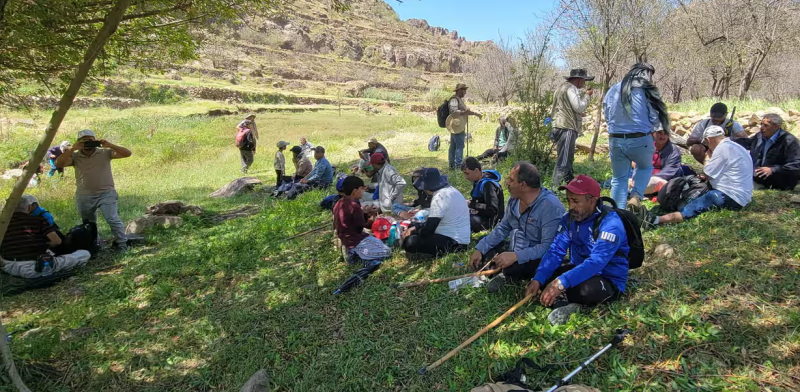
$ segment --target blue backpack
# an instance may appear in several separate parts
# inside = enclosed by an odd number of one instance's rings
[[[429,141],[428,146],[428,150],[432,152],[438,151],[438,150],[440,146],[440,136],[438,135],[434,135]]]

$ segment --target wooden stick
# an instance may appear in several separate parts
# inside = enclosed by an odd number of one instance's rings
[[[327,228],[331,229],[331,224],[329,223],[324,225],[317,228],[312,229],[302,233],[297,234],[287,238],[281,240],[280,242],[288,241],[297,238],[316,232],[323,230]],[[263,255],[269,247],[271,245],[269,244],[260,252],[259,257],[263,256]]]
[[[443,357],[435,362],[419,370],[419,374],[424,374],[428,371],[433,370],[452,357],[464,348],[476,340],[491,329],[499,324],[516,310],[530,300],[533,296],[533,294],[528,294],[508,310],[502,315],[454,349],[452,350]]]
[[[501,269],[494,269],[492,270],[475,272],[467,274],[449,277],[444,278],[440,278],[429,280],[424,280],[413,282],[406,283],[397,285],[396,288],[406,288],[411,287],[422,286],[434,283],[448,282],[454,280],[462,278],[482,276],[495,274],[501,272]]]

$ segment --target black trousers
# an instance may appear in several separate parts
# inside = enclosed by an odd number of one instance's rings
[[[464,250],[466,246],[460,244],[452,238],[439,234],[435,234],[431,236],[410,235],[402,242],[402,248],[408,253],[423,253],[438,256]]]
[[[489,149],[488,149],[484,152],[476,157],[479,161],[490,158],[494,156],[501,150],[499,149],[491,148]]]
[[[290,176],[285,176],[283,171],[277,170],[275,170],[276,174],[276,186],[280,186],[282,183],[287,182],[292,182],[294,177]]]
[[[470,215],[470,227],[472,232],[475,233],[491,229],[494,227],[493,219],[486,217],[482,217],[478,215]]]
[[[532,260],[521,264],[517,262],[508,267],[503,269],[502,274],[512,281],[529,281],[534,277],[540,263],[540,259]],[[508,246],[508,242],[504,242],[489,251],[483,256],[483,263],[487,262],[499,254],[507,251]]]
[[[760,184],[769,189],[784,190],[793,190],[797,185],[800,179],[800,174],[793,173],[791,174],[774,174],[766,178],[766,179],[755,176],[753,178],[755,183]]]
[[[565,293],[568,302],[591,306],[614,301],[620,297],[621,293],[615,284],[609,280],[600,276],[596,275],[576,286],[568,288]],[[575,267],[573,264],[564,264],[558,268],[542,288],[542,290],[551,282],[557,278]],[[554,302],[553,307],[559,307],[558,300]]]

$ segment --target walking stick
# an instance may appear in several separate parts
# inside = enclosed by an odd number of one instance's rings
[[[568,384],[572,377],[574,376],[603,354],[615,346],[619,345],[630,332],[626,329],[617,329],[615,337],[603,348],[584,362],[580,364],[577,368],[562,379],[557,382],[558,383],[545,392],[552,392],[564,385]]]
[[[476,277],[486,275],[490,275],[501,272],[501,269],[493,269],[495,270],[480,271],[476,273],[475,272],[467,274],[443,278],[439,278],[430,280],[423,280],[412,282],[399,284],[394,287],[398,289],[404,288],[422,286],[435,283],[447,282],[458,279],[472,277]]]
[[[466,136],[465,134],[466,142],[466,156],[469,157],[469,140],[470,136],[469,131],[469,117],[467,114],[466,131]]]
[[[499,324],[516,310],[530,300],[533,296],[533,293],[527,295],[494,321],[475,334],[460,345],[435,362],[419,370],[419,374],[426,374],[428,371],[433,370],[452,357],[476,340],[491,329]]]

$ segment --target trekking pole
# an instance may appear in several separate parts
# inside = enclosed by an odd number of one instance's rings
[[[469,117],[467,114],[466,131],[465,137],[466,139],[466,157],[469,157],[469,141],[470,137],[469,130]]]
[[[501,269],[495,269],[493,270],[483,271],[455,276],[428,280],[423,280],[412,282],[399,284],[394,287],[398,289],[404,288],[422,286],[435,283],[447,282],[458,279],[472,277],[476,277],[486,275],[490,275],[501,272]]]
[[[527,295],[508,310],[502,315],[454,349],[452,350],[443,357],[435,362],[419,370],[419,374],[426,374],[428,371],[433,370],[452,357],[476,340],[495,326],[499,325],[502,321],[527,302],[533,297],[533,293]]]
[[[568,384],[572,377],[573,377],[595,360],[610,349],[620,344],[630,332],[628,329],[617,329],[614,338],[607,345],[584,362],[582,363],[574,370],[545,392],[552,392],[562,386]]]

